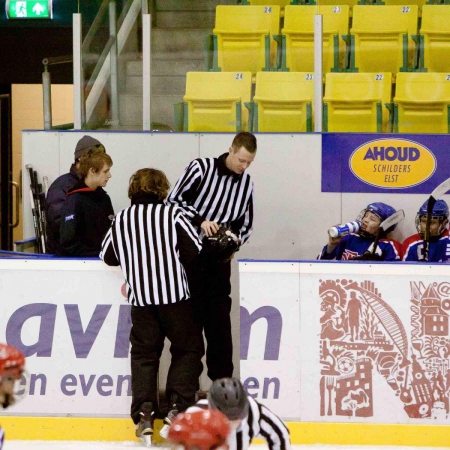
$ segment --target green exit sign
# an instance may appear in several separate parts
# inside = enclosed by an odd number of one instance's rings
[[[6,12],[8,19],[52,19],[52,0],[6,0]]]

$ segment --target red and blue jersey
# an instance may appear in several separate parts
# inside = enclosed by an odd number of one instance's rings
[[[428,262],[445,262],[450,260],[450,237],[447,229],[439,238],[434,238],[429,242],[428,255]],[[424,243],[422,235],[418,233],[407,238],[402,245],[402,261],[424,261]]]
[[[371,252],[373,248],[374,239],[364,237],[358,234],[353,233],[344,236],[335,248],[331,253],[327,253],[327,245],[323,248],[317,259],[326,260],[350,260],[363,255],[367,251]],[[401,246],[397,241],[390,239],[380,239],[375,252],[378,255],[385,261],[391,261],[400,260],[401,252]]]

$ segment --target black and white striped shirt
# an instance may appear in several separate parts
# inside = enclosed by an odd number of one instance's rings
[[[167,203],[179,205],[191,219],[193,224],[197,226],[200,233],[200,225],[204,220],[216,222],[220,225],[228,226],[241,238],[242,244],[246,241],[252,232],[253,220],[253,183],[249,173],[237,174],[229,170],[224,163],[228,152],[217,158],[202,158],[196,159],[191,162],[167,199]]]
[[[249,405],[249,413],[247,418],[243,419],[241,423],[236,430],[231,432],[227,441],[230,450],[247,450],[250,446],[254,438],[261,438],[265,440],[270,450],[291,450],[290,435],[289,430],[283,421],[266,407],[250,397],[248,397]],[[208,401],[205,399],[198,401],[194,406],[188,408],[187,412],[191,412],[202,409],[208,409]]]
[[[127,295],[130,304],[137,306],[170,304],[189,298],[189,292],[185,269],[182,263],[188,264],[196,258],[201,248],[201,243],[195,229],[179,207],[169,206],[156,202],[148,204],[136,204],[119,212],[116,216],[113,224],[103,241],[100,256],[108,265],[120,265],[126,281]]]

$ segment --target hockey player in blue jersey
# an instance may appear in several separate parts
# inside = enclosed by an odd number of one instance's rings
[[[428,253],[428,261],[433,262],[447,262],[450,258],[450,239],[448,227],[449,208],[446,202],[442,199],[438,199],[433,207],[430,225],[430,235]],[[407,238],[402,245],[402,261],[425,261],[424,246],[424,236],[427,218],[428,199],[420,208],[416,216],[416,226],[418,233]]]
[[[341,260],[368,259],[384,261],[389,261],[400,260],[401,252],[401,245],[396,241],[392,239],[388,239],[386,236],[395,229],[396,225],[392,226],[385,231],[378,230],[381,223],[396,212],[394,208],[382,202],[375,202],[368,205],[360,214],[356,220],[361,223],[360,230],[356,233],[351,233],[334,238],[329,235],[329,242],[322,250],[317,259],[326,260]],[[380,238],[373,252],[378,231],[381,233]]]

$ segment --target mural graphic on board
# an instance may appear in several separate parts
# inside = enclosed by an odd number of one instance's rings
[[[411,333],[409,340],[403,324],[393,308],[384,300],[373,282],[367,280],[360,283],[350,280],[320,280],[319,293],[322,300],[320,306],[321,311],[320,358],[321,369],[320,388],[320,415],[328,416],[370,417],[374,415],[372,376],[374,369],[383,376],[402,404],[407,415],[411,418],[433,419],[439,421],[450,421],[450,283],[433,283],[426,286],[422,283],[411,282],[410,308],[411,312]]]

